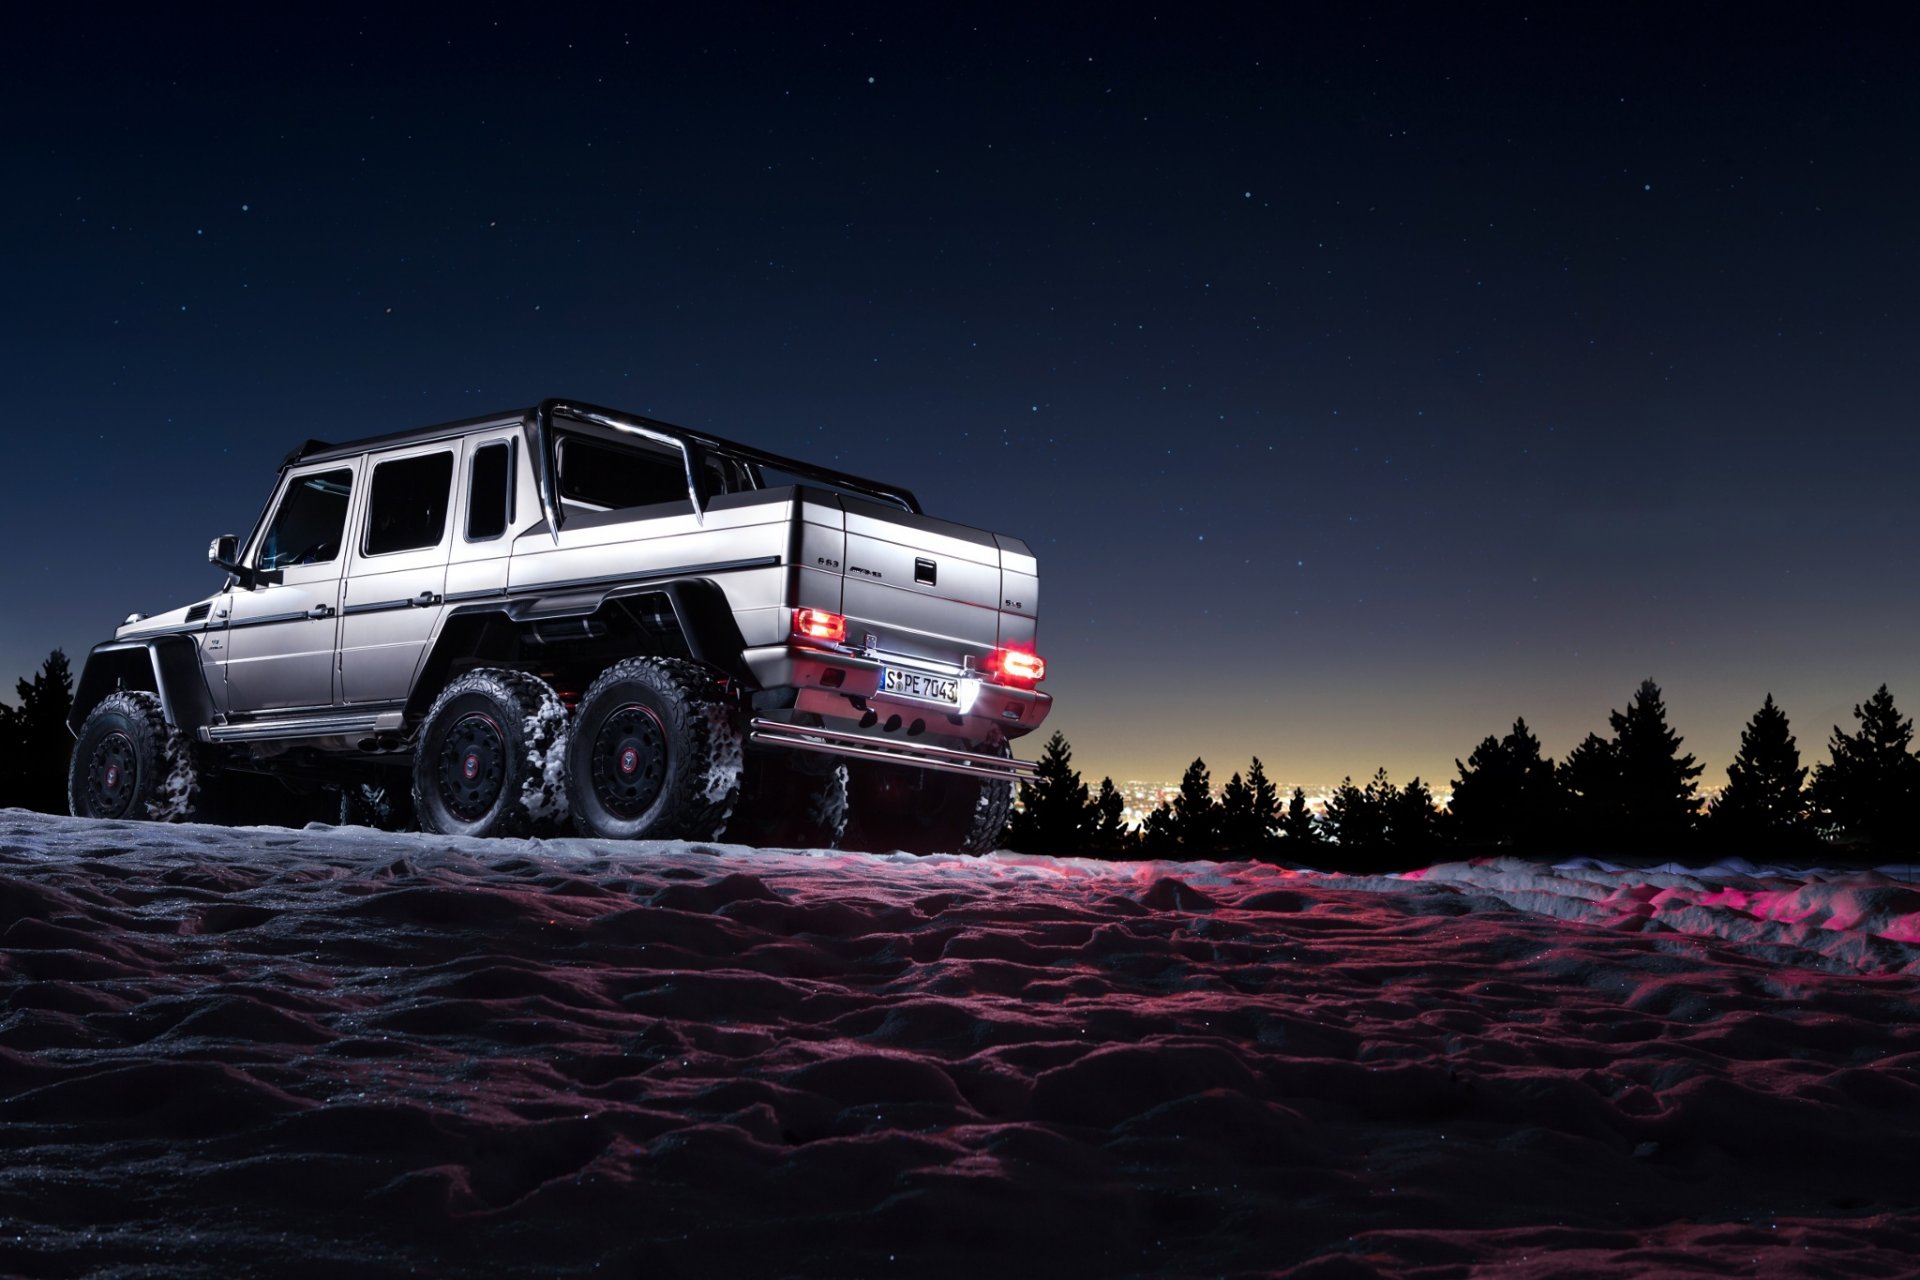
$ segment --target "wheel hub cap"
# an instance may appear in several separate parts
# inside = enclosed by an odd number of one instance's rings
[[[504,786],[506,775],[506,744],[498,722],[484,713],[474,712],[460,718],[449,729],[442,751],[439,778],[441,797],[451,812],[463,821],[477,821],[492,810]]]
[[[126,734],[117,731],[108,734],[94,747],[87,773],[87,794],[93,816],[114,818],[127,816],[133,805],[138,781],[137,759],[133,742]]]
[[[645,814],[657,801],[665,780],[667,761],[666,734],[654,710],[634,702],[616,708],[603,721],[594,739],[591,771],[595,797],[611,816],[629,820]]]

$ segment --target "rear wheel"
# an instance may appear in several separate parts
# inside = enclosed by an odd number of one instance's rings
[[[941,852],[981,854],[1000,846],[1014,800],[1013,782],[896,765],[854,762],[850,766],[850,818],[843,847],[870,852],[902,851],[921,854]]]
[[[746,755],[739,801],[723,835],[726,840],[762,847],[836,848],[848,824],[848,772],[845,764],[820,757],[753,750]]]
[[[184,821],[195,816],[200,785],[190,742],[167,723],[159,696],[147,691],[120,690],[106,696],[88,715],[80,728],[70,762],[68,785],[70,811],[78,817]]]
[[[416,745],[411,796],[421,829],[448,835],[486,836],[522,834],[560,805],[552,757],[566,724],[565,709],[547,683],[521,672],[482,668],[458,677],[441,692],[427,716]]]
[[[725,826],[739,796],[742,761],[741,735],[721,686],[709,669],[677,658],[628,658],[606,669],[583,694],[566,750],[566,792],[576,828],[598,837],[705,840],[716,838]]]

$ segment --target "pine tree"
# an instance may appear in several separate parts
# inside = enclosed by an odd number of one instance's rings
[[[1009,821],[1008,847],[1023,853],[1075,854],[1083,851],[1088,833],[1087,826],[1088,788],[1071,765],[1071,750],[1062,733],[1055,730],[1044,747],[1034,780],[1019,785],[1020,804]]]
[[[1463,764],[1455,759],[1460,773],[1448,811],[1456,837],[1472,844],[1533,849],[1552,842],[1558,803],[1558,786],[1552,761],[1542,757],[1539,742],[1521,717],[1504,738],[1486,737]]]
[[[1219,842],[1222,852],[1231,857],[1252,857],[1261,845],[1263,833],[1254,812],[1254,795],[1251,788],[1236,771],[1223,789],[1218,812]]]
[[[1302,788],[1295,787],[1285,813],[1280,820],[1280,839],[1278,847],[1285,857],[1292,859],[1304,858],[1308,849],[1322,842],[1319,820],[1310,811]]]
[[[1455,783],[1449,809],[1457,837],[1468,844],[1492,846],[1512,843],[1513,838],[1511,818],[1518,801],[1519,791],[1517,776],[1508,752],[1499,738],[1488,734],[1470,754],[1466,761],[1454,760],[1460,775]]]
[[[1182,851],[1179,824],[1174,808],[1164,799],[1160,805],[1149,813],[1142,825],[1140,836],[1140,848],[1145,857],[1156,858],[1177,857]]]
[[[1416,775],[1406,786],[1385,802],[1385,816],[1388,838],[1394,850],[1404,852],[1420,852],[1430,850],[1437,841],[1437,814],[1430,788]]]
[[[1683,739],[1668,726],[1660,689],[1652,679],[1643,680],[1625,712],[1610,712],[1614,757],[1617,763],[1625,835],[1639,847],[1669,843],[1685,837],[1698,823],[1697,777],[1704,771],[1691,754],[1680,755],[1678,749]]]
[[[1203,759],[1196,758],[1184,773],[1178,794],[1172,807],[1175,834],[1182,856],[1196,858],[1208,857],[1216,852],[1219,838],[1219,807],[1212,794],[1209,774]]]
[[[1793,847],[1805,835],[1807,801],[1802,789],[1808,771],[1802,764],[1787,718],[1769,694],[1741,734],[1740,750],[1727,770],[1728,786],[1709,808],[1709,829],[1727,846],[1756,846],[1765,852]]]
[[[1124,821],[1124,800],[1110,777],[1103,777],[1097,796],[1089,802],[1085,825],[1089,833],[1089,843],[1093,851],[1104,857],[1116,857],[1124,852],[1129,841]]]
[[[1385,821],[1381,806],[1386,795],[1379,784],[1383,781],[1383,769],[1366,788],[1357,786],[1349,774],[1326,801],[1322,825],[1329,839],[1341,846],[1344,851],[1375,851],[1385,843]]]
[[[1563,807],[1564,827],[1557,842],[1574,848],[1596,848],[1616,844],[1621,838],[1623,827],[1620,772],[1613,744],[1591,733],[1569,754],[1556,771]]]
[[[14,805],[51,813],[67,813],[66,784],[72,740],[66,723],[73,706],[71,668],[63,649],[54,649],[31,680],[23,678],[16,682],[18,708],[0,707],[0,807]]]
[[[1277,787],[1266,775],[1262,761],[1255,755],[1251,760],[1247,776],[1247,784],[1252,793],[1251,807],[1254,820],[1254,852],[1270,850],[1277,840],[1281,815],[1281,804]]]
[[[1868,702],[1853,709],[1860,728],[1850,736],[1835,725],[1829,747],[1832,760],[1815,768],[1810,797],[1821,829],[1884,851],[1911,849],[1916,835],[1915,801],[1920,800],[1920,763],[1910,751],[1913,734],[1913,720],[1901,718],[1884,683]]]

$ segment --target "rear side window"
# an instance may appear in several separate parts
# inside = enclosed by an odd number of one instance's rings
[[[685,467],[680,455],[661,450],[608,446],[576,436],[562,438],[559,455],[559,491],[564,498],[606,509],[618,509],[689,500]]]
[[[484,445],[475,452],[471,464],[466,536],[469,541],[484,541],[499,537],[507,530],[512,518],[512,454],[508,441]]]
[[[369,491],[369,510],[365,549],[368,556],[428,548],[439,544],[444,534],[453,472],[453,456],[451,451],[378,463],[373,470]]]
[[[291,483],[262,542],[256,566],[264,571],[288,566],[325,563],[334,560],[339,553],[351,489],[352,472],[346,468],[296,477]]]

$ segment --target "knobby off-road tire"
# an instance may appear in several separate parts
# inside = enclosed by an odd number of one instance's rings
[[[671,658],[641,657],[622,660],[605,670],[582,696],[567,748],[565,773],[569,809],[578,830],[597,837],[712,840],[724,830],[741,790],[742,742],[739,726],[713,672],[695,663]]]
[[[167,725],[160,698],[151,692],[121,690],[108,695],[90,712],[81,726],[70,762],[68,793],[71,814],[81,817],[185,821],[196,817],[201,785],[191,742],[179,731]]]
[[[848,778],[847,765],[820,757],[750,750],[746,755],[739,800],[724,833],[725,840],[762,847],[813,848],[836,849],[848,825]]]
[[[429,711],[416,744],[412,788],[414,811],[422,830],[447,835],[490,836],[523,834],[540,822],[561,817],[565,809],[558,774],[565,739],[566,711],[547,683],[527,673],[482,668],[456,678],[444,688]]]
[[[850,819],[842,847],[858,851],[885,852],[982,854],[999,846],[1014,802],[1014,784],[1010,781],[982,778],[897,765],[855,762],[850,764]]]

